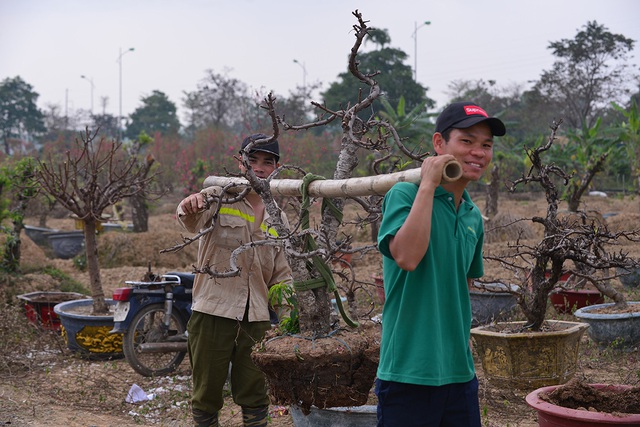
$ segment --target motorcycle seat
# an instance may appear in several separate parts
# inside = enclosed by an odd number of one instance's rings
[[[170,272],[165,274],[179,277],[182,285],[189,289],[193,288],[194,278],[195,280],[195,274],[193,273],[179,272]]]

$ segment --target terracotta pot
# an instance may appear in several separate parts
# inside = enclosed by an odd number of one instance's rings
[[[376,288],[376,294],[381,304],[384,304],[385,300],[385,292],[384,287],[383,276],[378,274],[375,274],[371,277],[375,280],[374,281]]]
[[[565,282],[569,280],[571,276],[571,273],[562,273],[559,280],[561,282]],[[549,278],[551,276],[551,272],[550,271],[546,271],[545,274],[545,278]]]
[[[471,334],[475,342],[475,348],[481,361],[485,378],[496,386],[524,390],[532,390],[542,386],[563,384],[573,377],[576,371],[580,340],[589,325],[585,323],[551,320],[545,321],[550,330],[543,332],[522,332],[516,333],[502,332],[505,328],[514,329],[524,327],[527,322],[505,322],[472,328]]]
[[[574,316],[589,324],[589,335],[601,348],[612,346],[626,350],[633,350],[636,346],[640,345],[640,302],[627,302],[627,304],[633,307],[637,307],[636,311],[628,313],[609,314],[603,313],[602,314],[593,312],[599,309],[613,306],[615,303],[600,304],[581,308],[574,313]]]
[[[597,290],[583,289],[578,290],[560,290],[552,292],[549,297],[556,311],[561,314],[571,313],[576,310],[587,306],[605,303],[604,302],[604,295]]]
[[[558,385],[539,388],[530,393],[526,397],[527,404],[536,410],[538,415],[538,425],[541,427],[606,427],[614,425],[640,426],[640,414],[621,414],[615,415],[606,413],[566,408],[552,404],[541,399],[539,395],[543,392],[549,393],[556,389]],[[630,388],[630,386],[620,385],[591,384],[591,386],[599,389],[622,390]]]

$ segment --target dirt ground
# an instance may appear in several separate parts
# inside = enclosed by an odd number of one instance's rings
[[[100,427],[145,425],[176,426],[191,425],[189,413],[190,377],[188,360],[184,361],[175,375],[152,379],[142,377],[131,369],[124,359],[93,361],[80,359],[68,351],[57,334],[30,328],[29,333],[38,334],[35,348],[25,348],[21,355],[0,367],[0,425],[23,426],[96,426]],[[174,220],[174,208],[177,200],[168,200],[166,204],[154,210],[150,219],[150,232],[144,233],[107,232],[99,237],[102,282],[107,297],[126,280],[141,280],[150,261],[154,272],[161,273],[173,270],[189,271],[195,260],[195,248],[189,248],[178,254],[159,254],[159,250],[173,245],[179,241],[182,232]],[[581,347],[578,372],[590,383],[620,383],[640,386],[640,356],[637,350],[624,353],[610,349],[599,349],[585,334]],[[524,403],[526,391],[496,388],[485,380],[480,363],[476,357],[476,368],[480,384],[480,402],[484,427],[508,426],[532,427],[537,425],[535,412]],[[585,207],[603,215],[611,228],[640,229],[640,199],[629,197],[584,197]],[[352,261],[358,277],[372,286],[365,286],[359,298],[358,313],[363,319],[370,319],[381,312],[381,305],[375,294],[372,276],[382,271],[380,255],[376,252],[361,257],[355,256]],[[88,275],[74,267],[73,260],[51,259],[23,233],[23,263],[24,267],[50,265],[65,272],[88,288]],[[545,202],[539,196],[501,197],[499,206],[501,212],[521,217],[544,214]],[[56,289],[57,282],[49,276],[31,273],[13,294]],[[220,419],[222,426],[242,426],[241,413],[227,395]],[[150,394],[155,394],[155,400],[133,404],[124,402],[127,392],[134,383]],[[287,407],[273,407],[270,425],[277,427],[294,426]],[[49,218],[48,227],[70,230],[74,229],[74,223],[68,218]],[[369,229],[352,229],[355,239],[354,246],[370,244]],[[622,249],[638,256],[640,251],[637,245],[623,244]],[[487,243],[487,250],[504,248],[504,243]],[[480,195],[473,198],[480,208],[484,209],[484,197]],[[557,315],[553,318],[575,320],[571,314]],[[14,322],[28,323],[19,312]],[[486,274],[500,274],[488,265]],[[35,218],[27,218],[26,224],[37,225]],[[634,300],[640,299],[637,292],[627,297]],[[6,336],[0,338],[4,341],[17,338]],[[371,395],[369,403],[375,404],[375,396]],[[532,230],[533,236],[540,230]]]

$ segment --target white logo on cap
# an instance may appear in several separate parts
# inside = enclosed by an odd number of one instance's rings
[[[477,106],[464,106],[465,113],[468,115],[481,115],[488,118],[488,114],[481,108]]]

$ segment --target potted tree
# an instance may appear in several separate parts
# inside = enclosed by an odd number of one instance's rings
[[[569,273],[588,281],[606,295],[621,298],[610,285],[608,272],[617,267],[632,267],[638,263],[622,253],[608,252],[608,245],[615,245],[618,239],[637,239],[637,232],[608,232],[606,224],[587,219],[586,215],[559,216],[558,211],[559,196],[556,183],[558,179],[567,184],[571,177],[553,163],[544,163],[543,158],[555,140],[560,121],[553,124],[551,134],[546,143],[526,151],[531,165],[528,173],[511,185],[512,192],[518,185],[537,183],[544,191],[547,203],[546,216],[529,218],[533,223],[542,225],[544,236],[538,241],[516,239],[508,244],[505,253],[486,253],[485,260],[500,263],[509,277],[502,280],[507,283],[516,279],[518,286],[513,292],[527,321],[492,324],[471,329],[486,377],[491,381],[522,389],[530,389],[567,382],[575,374],[580,338],[588,327],[587,323],[546,320],[547,302],[550,294],[557,286],[563,275]],[[519,344],[527,344],[525,349]]]
[[[88,300],[74,300],[61,303],[54,307],[54,312],[60,317],[63,334],[71,350],[90,355],[112,355],[121,353],[121,336],[107,333],[113,328],[113,314],[109,311],[114,302],[105,298],[100,275],[96,234],[104,210],[124,198],[143,192],[155,176],[149,174],[145,167],[140,167],[134,157],[128,156],[123,152],[121,143],[108,141],[103,138],[96,142],[97,131],[92,133],[87,127],[80,141],[76,139],[74,148],[68,151],[60,158],[54,158],[51,154],[46,161],[39,161],[35,176],[38,183],[42,190],[55,199],[65,208],[82,221],[84,242],[92,298]]]
[[[279,136],[280,127],[290,131],[305,130],[338,121],[343,131],[340,142],[341,146],[332,182],[325,186],[320,177],[308,174],[301,180],[258,179],[249,167],[243,179],[209,176],[204,183],[205,187],[216,186],[232,191],[247,190],[247,186],[261,196],[277,233],[289,254],[294,280],[294,288],[299,326],[299,332],[295,334],[281,334],[275,340],[270,336],[256,346],[253,356],[254,362],[265,374],[273,400],[279,405],[291,405],[306,415],[315,410],[333,409],[338,411],[348,407],[362,406],[367,402],[376,374],[379,350],[379,325],[372,322],[359,323],[353,305],[349,305],[349,315],[342,305],[335,277],[329,266],[336,253],[344,250],[350,243],[348,237],[338,235],[346,198],[352,198],[371,212],[362,217],[365,222],[375,222],[380,208],[362,195],[382,195],[393,183],[387,180],[385,190],[376,185],[377,180],[362,182],[352,178],[358,164],[359,151],[369,149],[388,150],[387,138],[393,138],[393,143],[412,159],[418,159],[425,154],[417,154],[404,147],[398,134],[384,121],[364,120],[359,117],[360,113],[367,115],[372,103],[382,94],[379,85],[373,78],[377,73],[364,74],[358,69],[357,52],[370,29],[356,10],[357,23],[354,27],[356,40],[349,58],[349,71],[370,88],[367,96],[359,96],[357,101],[348,108],[334,111],[321,104],[312,103],[327,116],[321,121],[300,125],[290,125],[276,114],[275,101],[271,94],[266,98],[264,108],[268,111],[272,122],[272,137],[251,144],[263,144]],[[275,201],[273,195],[303,197],[299,223],[289,228],[276,220],[281,217]],[[323,197],[320,227],[309,229],[309,207],[311,197]],[[344,326],[340,327],[332,321],[331,297],[337,302]],[[198,271],[217,276],[227,275],[235,272],[217,272],[207,266],[198,266]],[[212,209],[219,209],[225,198],[215,198],[210,203]],[[341,262],[337,269],[350,271],[351,263]],[[339,275],[357,283],[353,273]],[[347,302],[354,287],[346,286]],[[361,252],[364,248],[350,248],[351,253]],[[250,244],[275,244],[268,241]],[[413,176],[419,179],[419,168]],[[353,181],[358,181],[359,186],[352,187]],[[195,240],[190,237],[185,245]]]
[[[526,400],[527,404],[537,411],[538,423],[540,427],[596,427],[640,425],[640,388],[625,385],[597,384],[589,384],[573,379],[566,384],[558,386],[548,386],[537,389],[527,395]]]

